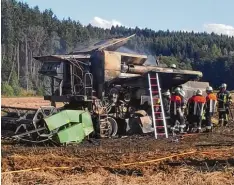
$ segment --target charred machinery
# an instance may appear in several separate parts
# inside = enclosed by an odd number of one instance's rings
[[[31,114],[29,112],[34,110],[26,110],[22,108],[23,114],[19,113],[15,115],[14,107],[2,107],[6,113],[2,118],[3,119],[15,124],[16,130],[12,137],[22,140],[26,140],[34,142],[41,142],[48,140],[59,143],[79,142],[80,141],[94,131],[96,136],[105,137],[110,137],[119,134],[142,132],[153,132],[151,101],[149,91],[148,74],[156,74],[160,77],[161,91],[165,91],[173,87],[184,83],[191,80],[196,80],[202,77],[202,73],[197,71],[181,70],[156,66],[146,66],[144,64],[148,56],[117,52],[116,50],[128,41],[132,36],[125,38],[118,38],[106,40],[87,48],[64,55],[56,55],[33,57],[43,63],[39,73],[44,76],[46,94],[43,99],[51,101],[51,106],[43,107]],[[65,105],[61,108],[56,108],[56,102],[63,102]],[[12,117],[16,118],[12,121]],[[17,109],[18,113],[21,110]]]

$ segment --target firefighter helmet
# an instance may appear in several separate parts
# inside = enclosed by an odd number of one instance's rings
[[[196,95],[202,95],[202,92],[199,88],[196,92]]]
[[[221,88],[226,89],[227,88],[227,84],[223,83],[221,86]]]
[[[212,92],[213,90],[214,89],[210,86],[209,85],[206,89],[206,92]]]
[[[168,96],[170,96],[170,91],[168,89],[167,91],[163,93],[163,95]]]
[[[180,93],[181,89],[182,88],[176,87],[174,90],[175,93]]]

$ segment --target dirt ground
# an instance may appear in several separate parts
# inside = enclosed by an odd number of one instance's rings
[[[42,146],[28,146],[21,144],[14,144],[8,141],[1,140],[2,158],[2,184],[6,185],[19,184],[31,185],[32,184],[56,184],[63,185],[88,184],[93,185],[99,184],[104,185],[143,184],[162,185],[166,184],[179,185],[186,184],[195,185],[208,185],[234,184],[234,123],[230,123],[230,127],[220,128],[216,128],[213,133],[206,133],[180,136],[163,139],[155,140],[153,135],[137,136],[97,140],[93,139],[87,140],[78,145],[62,147]],[[10,103],[10,106],[21,105],[32,107],[34,103],[40,104],[45,102],[39,98],[34,98],[22,99],[24,103],[18,98],[16,101],[9,99],[2,99],[2,105]],[[28,100],[32,101],[31,106]],[[35,171],[30,171],[33,167]]]

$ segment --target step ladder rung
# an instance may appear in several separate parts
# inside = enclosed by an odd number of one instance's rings
[[[154,119],[157,121],[163,120],[163,118],[158,119],[160,118]]]
[[[158,78],[154,78],[153,76],[153,78],[151,77],[150,79],[153,80],[151,79],[156,79]]]
[[[166,133],[157,133],[157,135],[161,136],[166,135]]]
[[[155,84],[151,84],[151,87],[157,87],[159,85]]]
[[[153,112],[156,114],[161,114],[163,112]]]
[[[152,91],[152,93],[158,93],[160,91]]]
[[[156,128],[166,128],[163,126],[156,126]]]
[[[162,105],[152,105],[155,107],[160,107]]]

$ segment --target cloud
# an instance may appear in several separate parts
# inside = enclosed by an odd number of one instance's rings
[[[120,26],[122,25],[119,21],[115,20],[114,19],[110,21],[103,19],[99,17],[94,17],[93,20],[90,21],[90,23],[92,26],[104,28],[104,29],[111,28],[113,26],[118,26],[116,25]]]
[[[234,36],[234,27],[229,25],[221,24],[204,24],[203,26],[205,31],[209,33],[213,32],[217,34],[224,34],[230,36]]]

